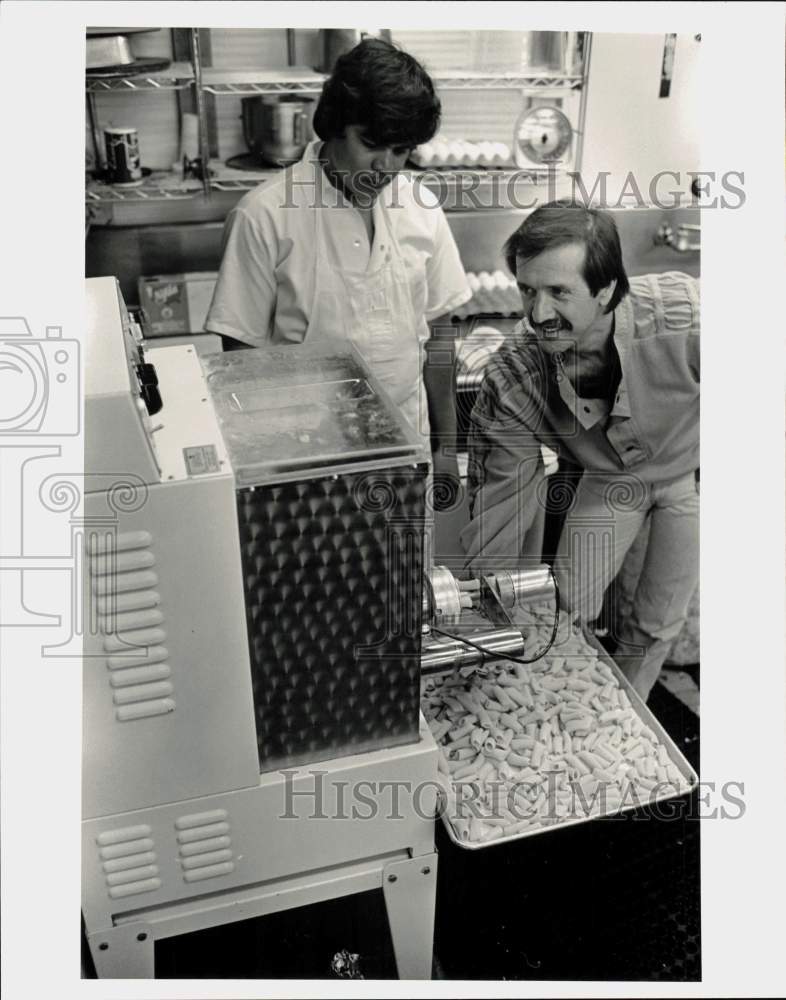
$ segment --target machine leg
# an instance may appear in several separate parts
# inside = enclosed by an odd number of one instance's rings
[[[108,931],[95,933],[87,935],[90,950],[99,978],[154,978],[154,937],[149,925],[134,922],[115,927]]]
[[[383,890],[399,978],[426,980],[431,980],[436,893],[437,853],[433,853],[389,864],[383,869]]]

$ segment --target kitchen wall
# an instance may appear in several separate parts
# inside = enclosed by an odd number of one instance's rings
[[[669,178],[661,182],[659,198],[671,191],[689,192],[690,180],[684,173],[700,169],[699,124],[699,72],[700,42],[692,35],[677,35],[670,96],[661,98],[659,93],[664,44],[664,34],[594,34],[588,88],[582,173],[588,191],[602,171],[612,174],[607,180],[608,201],[616,201],[622,193],[628,173],[632,172],[646,198],[650,181],[659,171],[672,170],[682,173],[680,184]]]

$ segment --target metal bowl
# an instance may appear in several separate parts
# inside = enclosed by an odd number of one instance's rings
[[[123,35],[88,37],[86,41],[86,66],[87,70],[118,66],[132,65],[134,59],[128,38]]]

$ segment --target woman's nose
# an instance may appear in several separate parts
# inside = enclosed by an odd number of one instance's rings
[[[396,157],[391,148],[386,148],[375,157],[372,165],[373,169],[379,172],[388,173],[401,168],[402,157]]]

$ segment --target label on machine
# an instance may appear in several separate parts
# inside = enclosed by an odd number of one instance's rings
[[[185,447],[183,453],[187,472],[190,477],[219,472],[220,468],[216,447],[212,445]]]

